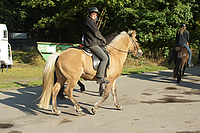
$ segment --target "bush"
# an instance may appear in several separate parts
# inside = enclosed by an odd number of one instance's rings
[[[33,49],[31,50],[16,50],[12,51],[12,53],[13,61],[18,63],[27,64],[39,66],[37,65],[43,65],[45,64],[45,60],[43,58],[40,54],[38,50],[37,49]]]

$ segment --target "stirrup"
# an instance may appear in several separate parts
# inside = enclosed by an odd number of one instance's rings
[[[106,83],[104,84],[109,84],[111,82],[109,81],[108,81],[103,78],[97,78],[97,84]]]

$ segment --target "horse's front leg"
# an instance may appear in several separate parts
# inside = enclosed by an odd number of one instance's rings
[[[186,66],[187,65],[184,65],[183,70],[181,76],[182,77],[183,77],[185,72]]]
[[[111,90],[111,92],[113,96],[114,104],[117,108],[119,110],[123,110],[123,107],[120,105],[119,104],[117,100],[117,96],[116,85],[116,79],[113,84],[113,86]]]
[[[111,87],[112,89],[113,83],[112,81],[110,84],[109,82],[109,84],[105,86],[105,91],[104,92],[101,100],[95,103],[94,107],[92,109],[92,113],[95,114],[100,106],[101,106],[104,101],[108,98],[110,91]]]
[[[58,115],[62,112],[58,110],[57,107],[57,102],[56,98],[57,100],[57,95],[59,91],[61,86],[60,83],[56,82],[56,83],[53,88],[52,95],[52,112],[53,112]]]

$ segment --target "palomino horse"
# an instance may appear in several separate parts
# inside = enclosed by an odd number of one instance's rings
[[[106,45],[107,45],[119,34],[117,33],[113,33],[109,35],[108,35],[105,37],[106,41]],[[64,91],[64,86],[62,86],[58,94],[58,95],[61,99],[65,99],[65,97],[63,93]],[[81,87],[80,88],[81,92],[84,93],[85,93],[85,85],[80,81],[79,80],[77,84]],[[99,93],[101,97],[104,91],[104,86],[102,82],[99,87]],[[55,74],[54,72],[54,85],[57,81],[56,72]]]
[[[173,78],[177,78],[177,82],[178,84],[181,80],[181,77],[183,77],[185,69],[186,69],[187,64],[189,56],[189,54],[186,48],[184,47],[179,46],[181,47],[176,47],[173,51],[173,58],[175,65],[174,72],[173,70],[172,76]]]
[[[64,84],[67,79],[68,83],[64,91],[74,105],[75,110],[81,114],[82,110],[76,99],[73,97],[72,92],[77,83],[80,77],[86,80],[97,81],[96,72],[93,68],[92,58],[85,54],[83,50],[76,48],[69,48],[61,53],[60,55],[54,54],[50,55],[47,61],[44,69],[43,78],[43,91],[40,97],[41,97],[38,107],[41,108],[48,109],[50,100],[52,93],[52,111],[58,115],[62,112],[57,109],[56,97],[60,89]],[[143,53],[140,48],[135,37],[137,32],[133,31],[130,31],[127,33],[123,31],[108,45],[105,47],[110,53],[110,64],[109,68],[107,72],[107,79],[111,82],[105,85],[105,90],[101,100],[96,103],[92,109],[93,114],[95,114],[97,110],[108,97],[111,89],[112,94],[114,98],[114,103],[118,110],[122,110],[122,106],[118,103],[117,99],[116,86],[116,79],[120,76],[122,68],[127,56],[128,52],[132,53],[135,56],[141,56]],[[56,72],[57,77],[57,81],[54,86],[54,67]]]

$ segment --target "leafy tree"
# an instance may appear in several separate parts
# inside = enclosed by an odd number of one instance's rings
[[[88,13],[89,7],[96,6],[100,10],[101,14],[99,17],[100,30],[104,36],[108,35],[115,32],[120,32],[124,30],[133,29],[137,30],[137,35],[139,42],[145,54],[152,57],[155,56],[162,55],[162,51],[173,48],[175,44],[175,35],[181,24],[185,22],[190,32],[190,46],[194,49],[199,49],[200,23],[199,6],[200,2],[196,0],[82,0],[84,1],[76,0],[18,0],[17,2],[13,0],[4,0],[0,2],[0,23],[6,23],[13,32],[27,32],[31,31],[34,38],[38,41],[49,41],[75,43],[80,43],[83,32],[83,25]]]
[[[23,30],[24,25],[24,21],[26,18],[26,13],[22,7],[21,6],[21,1],[23,0],[14,1],[16,0],[4,0],[0,2],[0,23],[7,24],[9,31],[19,31]]]
[[[152,53],[156,53],[159,49],[163,50],[166,47],[173,47],[175,44],[175,36],[176,32],[180,27],[181,23],[189,24],[189,23],[193,16],[191,10],[191,5],[194,5],[192,0],[183,2],[187,4],[184,4],[179,1],[156,0],[152,1],[150,0],[146,1],[142,0],[137,0],[133,1],[129,0],[123,0],[118,1],[114,0],[113,1],[109,1],[109,5],[111,9],[111,11],[107,13],[114,16],[110,16],[111,19],[109,24],[106,25],[112,29],[111,25],[114,26],[117,31],[126,30],[129,28],[136,29],[139,40],[143,48]]]

